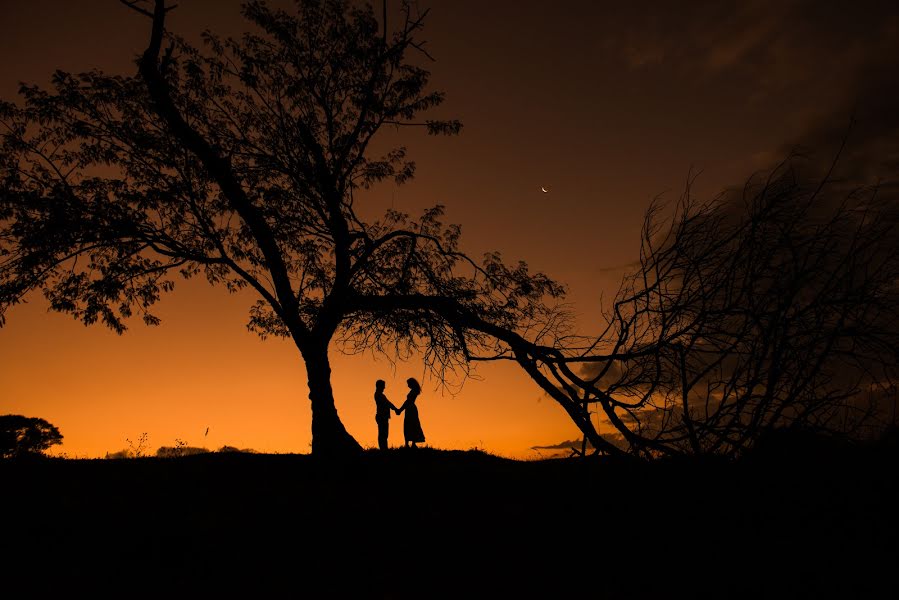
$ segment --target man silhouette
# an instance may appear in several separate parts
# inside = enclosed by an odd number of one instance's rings
[[[384,393],[386,382],[383,380],[377,380],[374,398],[376,405],[376,413],[375,418],[378,428],[378,439],[379,447],[382,451],[388,449],[389,422],[391,409],[398,413],[397,407],[391,403]]]

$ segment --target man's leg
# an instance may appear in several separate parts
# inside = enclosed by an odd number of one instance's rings
[[[378,422],[378,437],[379,447],[382,451],[388,449],[388,426],[382,422]]]

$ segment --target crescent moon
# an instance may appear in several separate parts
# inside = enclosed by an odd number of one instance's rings
[[[544,193],[548,193],[548,191],[545,187],[541,187],[541,191]]]

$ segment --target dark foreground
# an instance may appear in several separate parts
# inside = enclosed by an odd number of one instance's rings
[[[401,450],[369,453],[351,464],[326,464],[304,455],[213,454],[171,459],[94,460],[43,460],[0,463],[3,518],[1,597],[53,597],[180,598],[185,597],[322,598],[560,598],[573,593],[586,598],[704,596],[724,598],[814,597],[873,598],[897,597],[899,490],[895,450],[866,448],[849,451],[821,446],[786,455],[774,450],[737,463],[687,461],[628,465],[601,459],[516,462],[473,451]]]

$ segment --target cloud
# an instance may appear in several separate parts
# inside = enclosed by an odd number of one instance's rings
[[[804,0],[757,0],[735,4],[704,0],[688,3],[659,2],[625,5],[609,13],[605,48],[632,69],[660,68],[672,74],[685,88],[698,79],[707,80],[726,74],[739,74],[739,80],[747,89],[746,99],[750,101],[814,84],[830,85],[829,95],[840,94],[853,74],[871,62],[896,51],[899,44],[899,15],[891,1],[863,0],[852,5]]]
[[[783,23],[789,21],[798,3],[785,1],[771,2],[759,1],[734,4],[705,1],[686,5],[667,2],[652,2],[623,8],[615,17],[621,27],[608,37],[607,46],[616,49],[629,66],[638,69],[653,65],[713,71],[746,62],[771,46],[772,41],[780,36]]]
[[[858,73],[856,82],[851,86],[855,91],[847,96],[844,101],[829,113],[814,120],[801,136],[783,145],[781,155],[794,148],[809,152],[819,171],[828,168],[840,145],[845,138],[845,147],[839,158],[835,175],[850,185],[880,185],[885,192],[894,193],[899,182],[899,110],[899,79],[894,74],[899,71],[899,59],[886,59],[869,65]]]
[[[553,444],[540,446],[532,446],[531,450],[560,450],[581,449],[583,441],[581,440],[569,440]],[[592,448],[592,446],[588,443],[588,447]]]
[[[575,450],[580,451],[584,443],[583,439],[575,439],[559,442],[554,444],[531,446],[530,450],[570,451]],[[600,432],[601,437],[612,444],[624,449],[628,448],[628,443],[624,440],[624,436],[617,432],[607,432]],[[587,440],[587,452],[593,452],[594,446]]]
[[[629,273],[633,269],[640,266],[641,264],[640,260],[635,260],[628,263],[606,267],[604,267],[597,269],[597,273],[606,273],[619,274]]]

